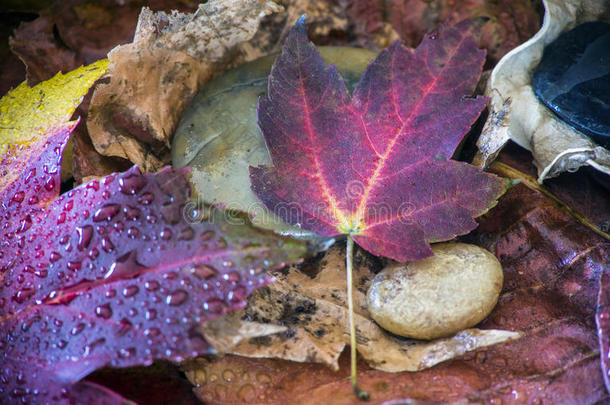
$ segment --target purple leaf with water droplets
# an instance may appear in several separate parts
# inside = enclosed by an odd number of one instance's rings
[[[0,397],[25,402],[60,402],[121,403],[121,398],[98,387],[76,382],[93,371],[103,366],[124,367],[149,364],[155,359],[179,360],[212,351],[199,332],[200,323],[246,304],[246,298],[255,289],[270,282],[263,268],[276,268],[300,258],[306,251],[304,244],[251,228],[245,218],[227,216],[215,208],[198,206],[188,200],[190,187],[186,179],[188,170],[166,168],[155,174],[142,174],[136,166],[126,172],[91,181],[59,196],[61,154],[77,121],[46,130],[40,140],[27,147],[29,160],[3,166],[16,178],[0,191],[0,364]]]

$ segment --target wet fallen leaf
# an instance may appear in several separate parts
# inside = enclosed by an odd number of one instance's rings
[[[108,60],[104,60],[31,87],[24,83],[0,100],[1,125],[0,134],[0,214],[3,219],[0,233],[0,358],[3,365],[0,377],[0,395],[13,401],[71,403],[98,395],[97,403],[124,402],[114,394],[91,383],[73,384],[96,369],[108,365],[115,367],[149,364],[157,357],[176,361],[210,351],[209,346],[195,328],[202,322],[244,305],[251,291],[271,281],[262,268],[280,266],[298,259],[306,251],[303,244],[253,229],[242,217],[228,217],[212,207],[200,207],[187,202],[190,190],[186,169],[175,170],[167,168],[154,174],[141,174],[137,167],[90,182],[59,195],[61,156],[71,132],[79,121],[68,121],[89,86],[106,71]]]
[[[497,206],[481,219],[480,228],[464,239],[490,249],[501,261],[505,270],[505,286],[497,306],[480,328],[495,328],[519,331],[524,335],[520,339],[467,353],[461,357],[419,372],[390,374],[370,369],[363,361],[359,366],[359,385],[371,393],[371,403],[462,403],[499,402],[599,404],[610,400],[599,364],[600,353],[594,318],[600,277],[609,262],[610,245],[596,234],[584,227],[540,193],[521,185],[511,188]],[[187,373],[197,386],[194,391],[207,404],[238,404],[246,397],[251,404],[280,404],[288,401],[306,404],[353,404],[352,388],[349,381],[349,359],[346,355],[339,360],[340,370],[336,373],[321,365],[292,363],[281,360],[226,356],[185,364]],[[234,377],[227,380],[222,374],[229,369]]]
[[[114,48],[108,55],[110,62],[109,83],[98,86],[93,96],[87,120],[87,127],[94,145],[99,152],[105,155],[122,157],[135,163],[147,171],[156,170],[169,162],[169,150],[170,140],[182,113],[197,90],[231,60],[231,53],[237,45],[251,38],[257,32],[259,21],[266,15],[281,9],[276,3],[251,0],[221,1],[213,0],[200,6],[197,12],[192,14],[153,12],[145,7],[140,15],[133,43]]]
[[[587,138],[559,119],[546,107],[537,100],[531,85],[531,76],[533,69],[539,62],[545,46],[558,37],[561,32],[586,21],[604,20],[607,0],[568,1],[558,0],[544,0],[546,12],[544,25],[536,35],[504,57],[493,70],[488,83],[487,94],[491,97],[490,114],[478,142],[481,155],[479,160],[482,165],[489,165],[509,139],[532,152],[537,169],[539,183],[566,171],[573,171],[582,166],[588,165],[606,174],[610,174],[610,152]]]
[[[338,358],[349,341],[349,329],[345,279],[345,247],[333,247],[324,256],[317,269],[318,273],[313,277],[300,271],[298,267],[291,267],[286,274],[275,274],[276,280],[273,284],[255,292],[246,308],[224,317],[203,324],[202,330],[206,340],[220,352],[252,357],[270,357],[302,362],[316,362],[325,364],[335,370],[339,369]],[[358,260],[359,264],[354,269],[355,290],[354,297],[358,351],[369,365],[378,370],[393,372],[421,370],[479,348],[517,338],[520,334],[508,331],[467,329],[452,337],[425,341],[402,338],[386,332],[372,320],[367,310],[366,290],[375,274],[371,270],[370,261]],[[255,336],[243,336],[242,331],[256,326],[269,328],[265,335]],[[239,327],[225,328],[230,323],[237,323]],[[272,330],[274,326],[283,330]]]

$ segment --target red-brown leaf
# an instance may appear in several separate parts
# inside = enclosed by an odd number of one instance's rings
[[[477,227],[473,218],[487,211],[505,190],[505,182],[465,163],[449,159],[484,107],[487,99],[481,97],[469,98],[481,72],[485,52],[478,49],[473,32],[477,25],[467,20],[453,27],[443,27],[427,37],[414,52],[397,42],[382,52],[368,67],[351,97],[334,66],[327,67],[314,46],[307,39],[302,17],[287,39],[282,55],[276,60],[269,78],[268,98],[261,98],[259,104],[259,120],[274,167],[251,167],[252,189],[271,210],[287,222],[326,236],[350,233],[358,244],[376,255],[383,255],[400,261],[421,259],[432,254],[428,242],[448,240]]]

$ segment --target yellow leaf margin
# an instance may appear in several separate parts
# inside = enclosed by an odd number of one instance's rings
[[[32,155],[26,152],[27,146],[41,145],[47,136],[51,135],[53,131],[69,123],[70,118],[90,88],[108,69],[108,59],[102,59],[87,66],[83,66],[65,74],[59,73],[52,78],[31,87],[24,82],[0,99],[0,161],[4,169],[11,168],[14,159],[32,158]],[[0,178],[0,191],[16,178],[18,173],[8,173]],[[16,153],[7,153],[16,147],[20,150]]]

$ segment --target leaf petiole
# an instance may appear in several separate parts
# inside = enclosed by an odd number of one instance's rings
[[[353,248],[354,242],[350,234],[347,236],[346,257],[347,287],[347,295],[348,311],[350,330],[351,370],[351,381],[354,392],[360,400],[367,400],[371,397],[368,392],[360,389],[357,384],[357,351],[356,332],[354,319],[353,298],[352,264],[353,258]]]

